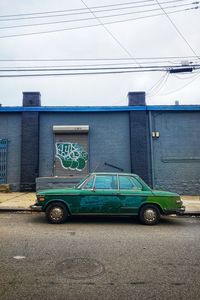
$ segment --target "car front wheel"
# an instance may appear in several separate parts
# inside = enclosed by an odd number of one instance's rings
[[[158,208],[156,206],[152,205],[146,205],[142,207],[139,214],[139,218],[141,222],[142,223],[148,225],[154,225],[158,223],[160,219],[160,212]]]
[[[53,224],[58,224],[62,223],[66,221],[68,217],[68,213],[67,209],[64,204],[60,203],[51,203],[47,208],[45,214],[46,214],[46,218],[48,221],[49,222]]]

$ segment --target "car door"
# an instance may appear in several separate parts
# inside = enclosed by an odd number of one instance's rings
[[[79,208],[80,213],[91,214],[115,214],[119,212],[120,206],[120,202],[118,190],[117,175],[112,174],[106,175],[108,174],[99,174],[93,176],[82,188],[81,192],[80,209]]]
[[[151,192],[147,191],[144,190],[142,185],[135,177],[128,175],[119,175],[119,182],[120,200],[121,204],[120,211],[121,214],[137,214],[140,207],[146,200],[147,196],[149,196]]]

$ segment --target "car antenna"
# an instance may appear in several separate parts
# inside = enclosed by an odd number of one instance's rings
[[[100,162],[99,162],[92,171],[91,173],[97,172],[96,171],[98,168],[100,164]]]

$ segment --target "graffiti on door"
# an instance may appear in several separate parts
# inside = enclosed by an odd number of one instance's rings
[[[82,145],[77,143],[64,142],[62,143],[57,143],[55,144],[56,148],[56,157],[59,158],[60,161],[63,168],[73,170],[82,171],[85,167],[88,160],[88,153],[84,150]]]

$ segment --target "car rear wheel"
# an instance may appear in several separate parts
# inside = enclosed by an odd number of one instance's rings
[[[139,218],[141,222],[142,223],[148,225],[154,225],[158,223],[160,219],[160,212],[158,208],[154,205],[146,205],[142,207],[139,214]]]
[[[47,208],[45,214],[46,214],[46,218],[48,221],[49,222],[53,224],[58,224],[62,223],[66,221],[68,217],[68,213],[67,209],[64,204],[60,203],[51,203]]]

